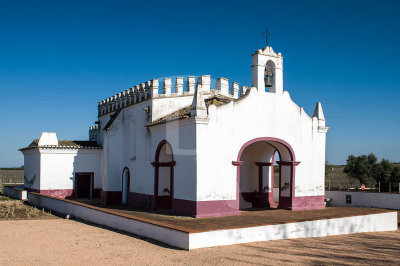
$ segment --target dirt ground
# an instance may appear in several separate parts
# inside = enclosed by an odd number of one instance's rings
[[[165,265],[179,264],[188,265],[220,264],[233,265],[240,265],[313,264],[385,264],[400,265],[400,232],[365,233],[341,236],[260,242],[221,247],[207,248],[189,251],[179,250],[151,240],[114,231],[74,220],[56,219],[46,220],[26,220],[0,221],[0,265]]]

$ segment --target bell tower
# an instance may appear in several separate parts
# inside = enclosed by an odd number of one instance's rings
[[[257,50],[252,56],[252,87],[257,87],[258,91],[262,91],[263,92],[267,90],[272,93],[283,93],[283,58],[281,53],[275,53],[271,47],[267,46],[267,47]]]

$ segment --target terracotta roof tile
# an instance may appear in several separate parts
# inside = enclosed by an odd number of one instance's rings
[[[23,150],[33,148],[37,148],[39,147],[44,148],[65,149],[101,149],[102,147],[98,145],[96,141],[89,141],[69,140],[60,140],[58,141],[58,145],[50,145],[40,146],[38,145],[39,141],[38,139],[34,139],[33,142],[27,147],[19,150]]]

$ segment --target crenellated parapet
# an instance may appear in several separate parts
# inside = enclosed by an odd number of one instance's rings
[[[99,132],[99,126],[97,125],[93,125],[95,126],[90,126],[89,133],[89,141],[97,141]]]
[[[165,78],[161,81],[158,79],[153,79],[139,84],[99,102],[98,105],[98,116],[109,114],[128,106],[134,105],[147,100],[152,99],[170,97],[193,96],[195,92],[196,82],[196,76],[188,76],[186,80],[182,77],[176,77],[173,83],[171,78]],[[225,78],[218,78],[215,82],[215,88],[211,92],[211,84],[212,84],[210,75],[205,75],[198,77],[197,84],[201,84],[203,93],[206,97],[211,94],[221,95],[235,99],[245,95],[248,87],[244,86],[239,89],[239,83],[233,82],[229,87],[229,80]],[[174,87],[174,93],[172,90]]]

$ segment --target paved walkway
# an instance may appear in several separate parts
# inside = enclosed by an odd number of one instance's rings
[[[258,226],[315,220],[324,219],[345,217],[370,214],[388,212],[389,210],[370,208],[346,207],[329,207],[319,210],[293,211],[278,209],[272,209],[268,210],[262,209],[254,209],[246,211],[241,211],[242,215],[233,216],[206,218],[195,218],[180,216],[169,215],[167,211],[160,211],[156,213],[123,206],[109,206],[105,207],[100,205],[98,201],[78,200],[80,202],[94,206],[98,209],[108,212],[120,214],[127,217],[174,229],[181,231],[192,233],[210,231],[224,229],[229,229]]]

